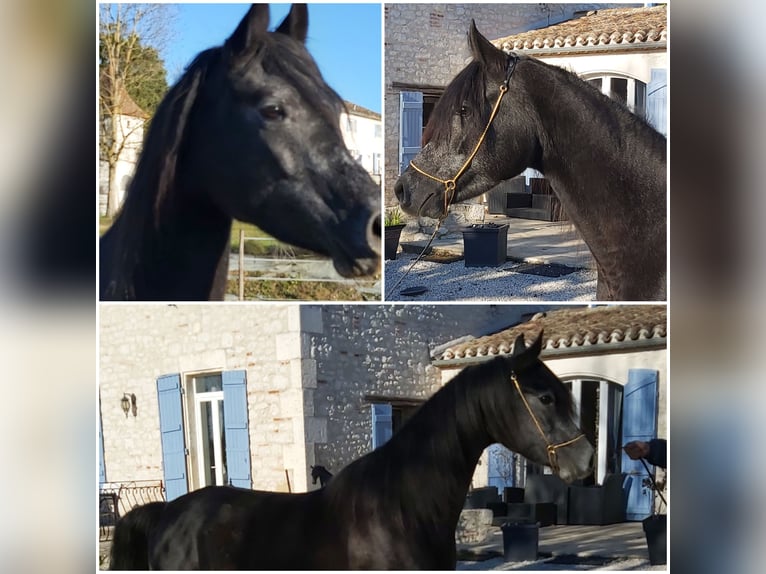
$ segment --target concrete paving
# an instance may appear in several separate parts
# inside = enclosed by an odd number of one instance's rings
[[[550,222],[506,217],[501,215],[486,215],[485,223],[508,224],[507,247],[507,259],[532,263],[555,263],[577,268],[595,269],[595,262],[586,244],[579,236],[570,222]],[[458,254],[463,254],[463,239],[461,233],[453,233],[448,236],[435,239],[432,244],[432,248]],[[421,235],[416,237],[403,234],[401,240],[401,248],[411,252],[421,249],[427,244],[427,239]]]
[[[640,522],[627,522],[604,526],[575,526],[569,525],[541,527],[539,531],[539,560],[521,563],[506,563],[503,559],[503,544],[502,533],[499,527],[493,527],[489,539],[480,543],[458,545],[459,569],[544,570],[589,570],[593,569],[644,570],[666,570],[666,566],[650,566],[645,536]]]

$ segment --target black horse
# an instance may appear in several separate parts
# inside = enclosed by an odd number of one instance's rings
[[[428,400],[388,442],[339,471],[325,488],[302,494],[263,492],[226,487],[206,487],[169,502],[161,516],[140,506],[126,515],[116,526],[112,556],[112,569],[137,568],[136,559],[148,543],[148,556],[143,555],[143,568],[166,569],[453,569],[456,565],[455,531],[475,467],[483,450],[496,441],[540,464],[550,464],[566,482],[589,475],[594,451],[573,420],[573,401],[565,386],[539,359],[543,334],[527,350],[522,337],[517,338],[513,355],[466,368]]]
[[[423,135],[423,147],[394,186],[401,208],[411,214],[441,219],[450,203],[475,197],[531,166],[543,173],[594,256],[598,270],[598,300],[664,300],[666,291],[666,139],[646,122],[569,71],[526,56],[501,52],[479,33],[472,22],[468,37],[474,60],[453,79],[435,107]]]
[[[230,38],[222,46],[201,52],[162,101],[154,117],[121,212],[100,243],[100,299],[137,300],[222,300],[226,287],[232,218],[255,224],[278,239],[332,257],[337,272],[347,277],[375,274],[380,265],[380,189],[352,157],[344,144],[340,128],[341,99],[325,82],[305,46],[308,23],[307,5],[295,5],[275,32],[268,32],[269,5],[253,5]]]
[[[311,466],[311,472],[312,484],[316,484],[317,480],[319,480],[321,488],[325,487],[330,480],[334,476],[324,466],[320,465]]]

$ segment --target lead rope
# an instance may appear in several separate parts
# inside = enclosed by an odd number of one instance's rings
[[[526,408],[539,432],[543,438],[546,444],[546,448],[551,468],[557,474],[559,474],[560,468],[558,464],[556,449],[570,445],[584,437],[584,432],[572,439],[556,444],[551,444],[542,428],[532,410],[522,391],[516,374],[512,371],[511,379],[514,383],[517,390]]]

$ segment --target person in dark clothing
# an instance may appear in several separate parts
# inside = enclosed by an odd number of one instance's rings
[[[633,441],[625,444],[623,448],[625,452],[631,459],[636,460],[643,458],[649,463],[662,468],[667,468],[667,439],[653,439],[647,442],[641,441]]]

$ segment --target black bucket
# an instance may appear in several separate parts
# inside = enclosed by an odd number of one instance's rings
[[[667,562],[667,515],[661,514],[647,517],[642,522],[648,546],[650,565],[665,565]]]
[[[504,559],[507,562],[512,562],[533,561],[538,559],[539,525],[536,523],[528,523],[506,523],[501,526],[503,537]]]

